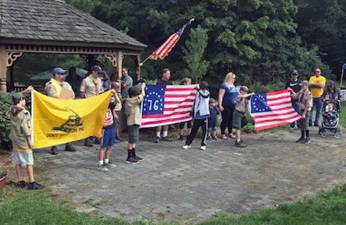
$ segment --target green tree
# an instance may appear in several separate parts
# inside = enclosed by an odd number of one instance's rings
[[[204,56],[205,50],[207,46],[208,40],[207,30],[204,29],[199,26],[198,27],[192,30],[191,31],[190,35],[190,39],[185,42],[185,48],[183,48],[184,57],[183,58],[187,65],[187,69],[186,69],[185,73],[192,77],[196,81],[202,78],[207,72],[208,67],[209,63],[205,60],[204,61]]]

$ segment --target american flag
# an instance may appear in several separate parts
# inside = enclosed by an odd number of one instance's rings
[[[266,93],[258,93],[251,97],[250,104],[250,112],[252,117],[254,118],[256,131],[259,131],[280,126],[292,123],[302,118],[294,109],[291,102],[290,92],[287,89],[279,91]]]
[[[157,60],[158,58],[162,60],[166,57],[177,43],[178,42],[186,27],[191,24],[191,22],[195,19],[191,19],[188,23],[184,24],[184,26],[176,32],[169,37],[162,45],[149,56],[149,58],[153,60]]]
[[[191,113],[193,107],[196,94],[196,85],[147,85],[145,89],[145,96],[144,100],[142,104],[142,108],[141,127],[144,128],[173,124],[188,121],[192,119]]]

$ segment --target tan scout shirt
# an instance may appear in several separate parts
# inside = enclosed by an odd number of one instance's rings
[[[127,118],[127,124],[128,126],[135,125],[140,125],[141,121],[141,114],[140,107],[141,103],[143,100],[145,95],[144,90],[145,85],[143,84],[141,88],[142,88],[142,91],[141,95],[134,97],[130,98],[126,98],[125,107],[125,114]]]
[[[15,106],[12,106],[10,110],[7,114],[11,121],[12,127],[10,132],[9,137],[11,140],[13,145],[13,149],[16,151],[23,152],[30,152],[31,150],[28,144],[28,139],[31,135],[32,131],[31,124],[31,119],[30,112],[25,109],[19,108]]]
[[[102,84],[102,80],[99,78],[94,79],[92,76],[93,75],[90,75],[84,79],[83,80],[80,87],[80,92],[82,92],[84,93],[86,98],[92,97],[98,95],[103,92]]]

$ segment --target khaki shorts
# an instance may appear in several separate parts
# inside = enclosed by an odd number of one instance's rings
[[[20,165],[20,166],[24,167],[28,165],[33,165],[34,163],[33,155],[32,151],[26,152],[19,152],[14,150],[12,153],[12,163],[16,165]]]

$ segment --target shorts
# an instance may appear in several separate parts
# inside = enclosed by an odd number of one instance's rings
[[[138,142],[139,138],[139,125],[130,125],[132,126],[128,126],[128,143],[131,144],[136,144]]]
[[[101,140],[101,148],[107,148],[112,147],[115,143],[115,132],[116,134],[115,126],[109,126],[111,127],[104,128],[103,131],[103,136]]]
[[[32,151],[24,152],[19,152],[15,150],[12,153],[12,163],[16,165],[20,165],[20,166],[24,167],[28,165],[32,165],[34,164],[33,153]]]
[[[187,128],[190,129],[192,127],[192,123],[191,120],[186,122],[181,122],[179,125],[180,130],[181,129],[184,129],[185,125],[185,123],[187,124]]]
[[[245,117],[245,113],[237,111],[236,109],[233,114],[233,116],[232,127],[236,129],[241,129],[243,127],[242,124],[243,118]]]

